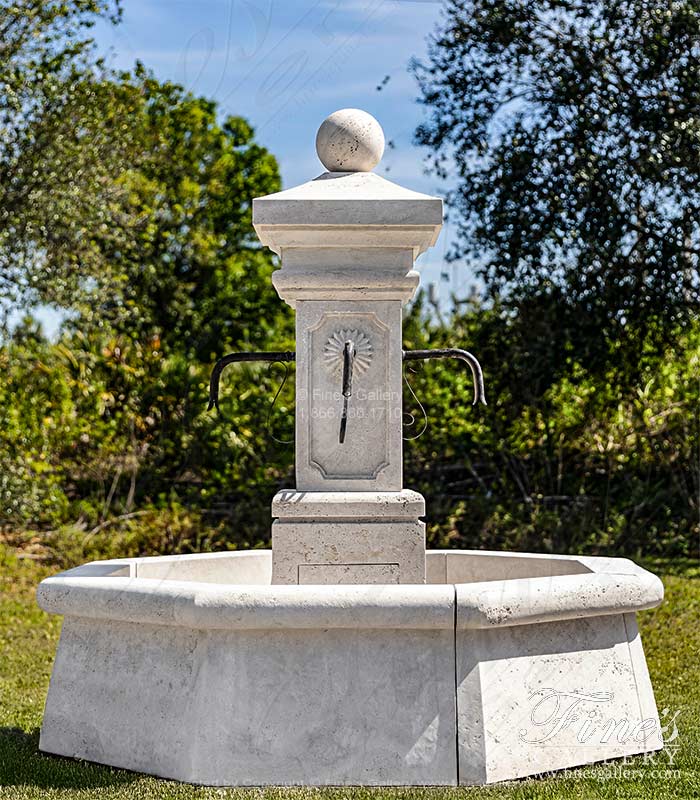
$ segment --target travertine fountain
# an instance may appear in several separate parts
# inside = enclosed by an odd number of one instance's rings
[[[253,220],[261,241],[281,257],[273,282],[281,298],[296,309],[297,353],[267,355],[296,361],[296,488],[279,492],[272,502],[272,549],[115,560],[90,563],[41,582],[37,595],[42,609],[65,616],[39,740],[41,750],[196,783],[219,785],[352,784],[447,785],[488,783],[658,749],[662,746],[657,712],[634,613],[661,603],[663,588],[658,578],[625,559],[456,550],[425,551],[424,498],[402,484],[402,361],[456,355],[472,367],[477,400],[485,399],[479,364],[466,350],[403,352],[401,336],[402,307],[417,291],[416,257],[435,243],[442,221],[442,200],[402,188],[372,173],[385,146],[380,124],[361,110],[344,110],[331,115],[318,130],[317,149],[326,172],[305,185],[255,200]],[[238,354],[220,362],[211,385],[215,401],[220,370],[230,361],[264,358],[266,354]]]

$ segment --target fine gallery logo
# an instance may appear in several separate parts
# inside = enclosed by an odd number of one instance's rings
[[[624,716],[613,716],[607,712],[614,696],[612,692],[598,692],[586,693],[575,691],[563,691],[548,687],[533,691],[528,698],[533,705],[530,714],[531,730],[519,730],[519,740],[532,744],[556,744],[556,740],[563,731],[571,731],[575,736],[575,741],[569,744],[589,745],[624,744],[631,742],[668,747],[678,736],[676,721],[679,711],[673,713],[667,708],[661,712],[660,718],[630,719]]]

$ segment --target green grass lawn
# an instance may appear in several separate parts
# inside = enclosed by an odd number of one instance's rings
[[[479,798],[673,798],[677,800],[700,796],[700,566],[697,562],[681,564],[658,563],[646,565],[663,576],[667,598],[661,608],[639,615],[643,639],[659,709],[678,710],[677,725],[679,733],[671,753],[657,754],[653,763],[641,757],[613,763],[626,774],[612,777],[609,764],[572,770],[567,773],[481,788],[439,789],[300,789],[240,790],[193,787],[78,761],[45,755],[38,751],[39,728],[61,621],[42,612],[33,600],[36,584],[52,571],[29,559],[18,559],[10,549],[0,549],[0,799],[5,800],[63,798],[238,798],[342,798],[423,798],[442,797]]]

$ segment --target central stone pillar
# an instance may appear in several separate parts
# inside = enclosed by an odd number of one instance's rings
[[[327,584],[348,583],[425,583],[425,552],[424,501],[420,494],[402,488],[402,306],[414,296],[420,278],[413,268],[416,257],[436,241],[442,222],[442,201],[395,185],[370,171],[380,160],[385,142],[379,123],[363,111],[346,110],[334,113],[320,126],[316,151],[328,172],[301,186],[253,200],[253,221],[260,240],[281,256],[282,267],[272,277],[279,296],[296,309],[296,490],[279,491],[272,503],[273,583]]]

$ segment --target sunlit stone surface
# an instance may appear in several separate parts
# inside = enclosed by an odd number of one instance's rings
[[[118,560],[89,564],[43,581],[37,593],[41,608],[65,617],[41,733],[41,750],[191,782],[218,785],[307,784],[423,785],[491,782],[660,748],[658,716],[635,621],[635,611],[659,604],[663,591],[659,579],[626,560],[459,551],[427,551],[428,585],[271,586],[271,551],[256,551]],[[580,721],[558,728],[555,721],[546,722],[559,698],[559,717],[571,706]],[[592,712],[597,728],[589,738],[579,742],[581,724]],[[610,722],[623,724],[624,741],[618,740],[619,728],[604,742]]]

